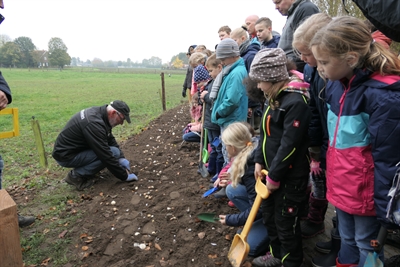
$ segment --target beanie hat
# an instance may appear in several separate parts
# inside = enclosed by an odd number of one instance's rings
[[[289,76],[286,65],[287,61],[286,55],[281,48],[266,48],[259,51],[255,56],[253,60],[250,68],[249,77],[254,81],[259,82],[263,81],[268,82],[273,82],[273,83],[285,80],[289,78]]]
[[[218,59],[222,59],[231,57],[235,57],[240,55],[239,48],[238,44],[232,39],[230,38],[225,38],[227,39],[223,39],[218,45],[216,49],[216,58]]]
[[[190,49],[193,48],[194,49],[198,46],[196,45],[191,45],[190,47],[189,45],[188,52],[189,53],[190,53]]]
[[[201,64],[194,69],[194,81],[195,83],[199,83],[199,82],[211,79],[211,78],[206,68]]]

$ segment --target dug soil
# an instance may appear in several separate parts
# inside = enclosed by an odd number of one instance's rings
[[[134,266],[138,267],[181,266],[203,267],[208,266],[231,266],[227,256],[232,240],[238,229],[216,223],[198,221],[197,214],[206,212],[225,214],[235,213],[239,210],[227,206],[228,199],[216,199],[213,195],[202,199],[202,195],[210,186],[210,177],[203,178],[197,173],[199,158],[199,144],[182,142],[182,129],[190,120],[188,105],[183,105],[166,112],[152,122],[139,134],[132,137],[120,145],[126,157],[131,163],[132,171],[137,174],[139,180],[130,183],[119,181],[106,170],[101,172],[93,187],[81,192],[75,191],[82,201],[70,204],[66,212],[78,212],[82,214],[76,223],[68,226],[67,235],[72,241],[70,247],[69,262],[65,267],[80,266],[96,266],[119,267]],[[311,266],[309,258],[319,254],[313,249],[316,241],[327,240],[332,225],[330,220],[333,215],[331,206],[326,218],[326,233],[304,241],[305,266]],[[243,266],[251,266],[248,258]]]

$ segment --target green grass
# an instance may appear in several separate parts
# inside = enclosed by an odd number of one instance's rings
[[[58,183],[65,176],[66,170],[57,165],[51,156],[54,142],[58,134],[72,115],[84,108],[103,105],[117,99],[123,100],[130,106],[132,123],[114,128],[113,132],[119,142],[139,132],[152,120],[162,114],[161,91],[161,70],[127,69],[120,70],[114,69],[109,70],[83,69],[77,68],[60,71],[51,70],[3,69],[2,73],[12,90],[13,102],[8,106],[18,108],[19,118],[20,136],[1,140],[0,152],[5,163],[3,182],[3,188],[13,185],[17,185],[24,190],[34,190],[36,196],[26,205],[18,205],[19,212],[23,215],[27,213],[40,217],[35,223],[34,232],[21,231],[21,245],[24,249],[23,258],[26,265],[32,264],[37,265],[51,257],[52,266],[61,266],[68,262],[67,256],[67,248],[70,241],[67,237],[61,240],[58,236],[66,224],[72,224],[79,218],[80,214],[63,213],[69,200],[76,202],[81,201],[72,190],[68,190],[66,185]],[[166,106],[168,110],[182,103],[181,90],[186,71],[165,71]],[[39,121],[45,152],[47,156],[48,168],[42,168],[39,163],[39,156],[31,125],[33,117]],[[0,116],[0,131],[10,131],[12,127],[11,116]],[[168,73],[173,74],[169,78]]]

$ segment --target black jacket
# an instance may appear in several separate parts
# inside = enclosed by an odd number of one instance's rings
[[[120,148],[112,133],[112,128],[109,123],[106,109],[107,105],[102,106],[87,108],[73,115],[64,128],[57,137],[52,154],[53,158],[58,161],[63,162],[70,160],[76,156],[79,153],[85,150],[93,150],[98,157],[112,174],[120,180],[126,180],[128,175],[125,169],[120,166],[118,159],[114,157],[109,147],[112,146]],[[122,150],[120,157],[124,157]]]
[[[183,85],[183,87],[186,91],[186,89],[191,89],[192,85],[193,68],[189,65],[187,69],[186,75],[185,78]]]
[[[11,91],[7,83],[2,75],[1,71],[0,73],[0,91],[3,91],[5,93],[8,100],[8,103],[9,105],[12,101]]]
[[[308,132],[310,139],[310,147],[319,146],[321,151],[320,154],[320,158],[321,168],[326,169],[326,154],[328,146],[329,138],[327,126],[327,115],[328,109],[325,98],[325,82],[319,75],[316,67],[312,67],[307,64],[304,69],[304,81],[310,84],[310,103],[309,103],[311,114],[311,119],[309,128]]]
[[[256,151],[255,162],[264,166],[269,172],[268,176],[275,181],[281,181],[288,177],[297,177],[308,176],[309,170],[308,148],[309,144],[308,137],[308,129],[311,117],[309,107],[305,97],[299,93],[282,91],[277,98],[281,106],[273,111],[267,102],[260,126],[260,141]]]

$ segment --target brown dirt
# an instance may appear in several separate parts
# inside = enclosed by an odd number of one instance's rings
[[[190,266],[197,267],[212,266],[231,267],[227,255],[233,238],[237,229],[216,223],[202,222],[196,219],[196,215],[203,212],[214,212],[218,214],[225,214],[237,212],[236,208],[231,208],[227,205],[228,199],[217,200],[212,196],[205,198],[200,197],[209,187],[209,178],[203,178],[197,173],[199,148],[198,144],[182,143],[181,132],[183,128],[190,120],[187,106],[183,105],[168,111],[154,121],[141,133],[130,138],[122,144],[122,148],[139,180],[131,183],[122,182],[115,178],[106,170],[102,171],[94,186],[82,192],[75,191],[81,198],[81,203],[72,203],[66,212],[83,212],[76,224],[68,226],[68,237],[72,239],[71,254],[67,257],[71,260],[66,266],[100,266],[119,267],[134,266],[138,267],[181,266]],[[327,240],[331,226],[330,219],[333,214],[331,207],[327,217],[326,234],[305,241],[306,266],[310,266],[310,257],[317,254],[313,248],[316,241]],[[141,243],[145,245],[144,249],[140,248]],[[111,201],[117,202],[112,206]]]

